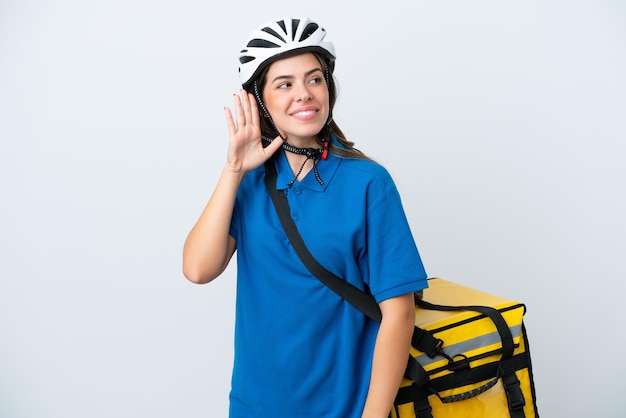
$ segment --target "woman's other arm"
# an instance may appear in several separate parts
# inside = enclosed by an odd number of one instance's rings
[[[380,303],[382,314],[382,319],[375,345],[369,390],[362,418],[388,418],[390,412],[406,369],[412,335],[415,323],[415,312],[414,297],[411,293],[402,296],[391,298]]]

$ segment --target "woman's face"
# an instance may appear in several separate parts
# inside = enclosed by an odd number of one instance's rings
[[[263,95],[265,105],[279,131],[288,138],[292,144],[302,146],[312,146],[316,136],[322,129],[326,123],[329,115],[329,94],[321,64],[312,53],[306,53],[276,61],[270,65],[267,72]]]

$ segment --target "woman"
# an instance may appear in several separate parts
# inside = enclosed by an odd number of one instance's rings
[[[414,322],[413,292],[426,288],[426,275],[406,219],[396,187],[387,171],[354,148],[331,117],[337,94],[332,76],[336,54],[332,43],[325,41],[325,29],[307,18],[272,21],[252,33],[240,55],[241,94],[234,97],[234,116],[229,108],[224,109],[230,137],[227,161],[211,198],[186,240],[183,255],[183,274],[194,283],[208,283],[222,273],[237,249],[237,296],[234,363],[229,415],[234,418],[301,418],[306,417],[387,418],[405,369]],[[277,188],[283,191],[290,205],[292,216],[309,250],[323,266],[354,285],[373,294],[384,316],[380,324],[367,318],[307,271],[289,244],[264,183],[264,162],[270,159],[278,171]]]

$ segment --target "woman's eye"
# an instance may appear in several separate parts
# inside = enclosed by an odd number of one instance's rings
[[[320,77],[316,77],[312,79],[311,79],[310,83],[313,84],[317,84],[321,83],[321,79]]]
[[[286,83],[282,83],[277,86],[277,88],[282,89],[287,88],[291,86],[291,83],[285,82]]]

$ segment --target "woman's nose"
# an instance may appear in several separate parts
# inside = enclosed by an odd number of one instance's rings
[[[312,99],[312,95],[308,88],[305,86],[301,86],[298,90],[296,94],[297,94],[298,101],[304,101],[304,102],[308,101]]]

